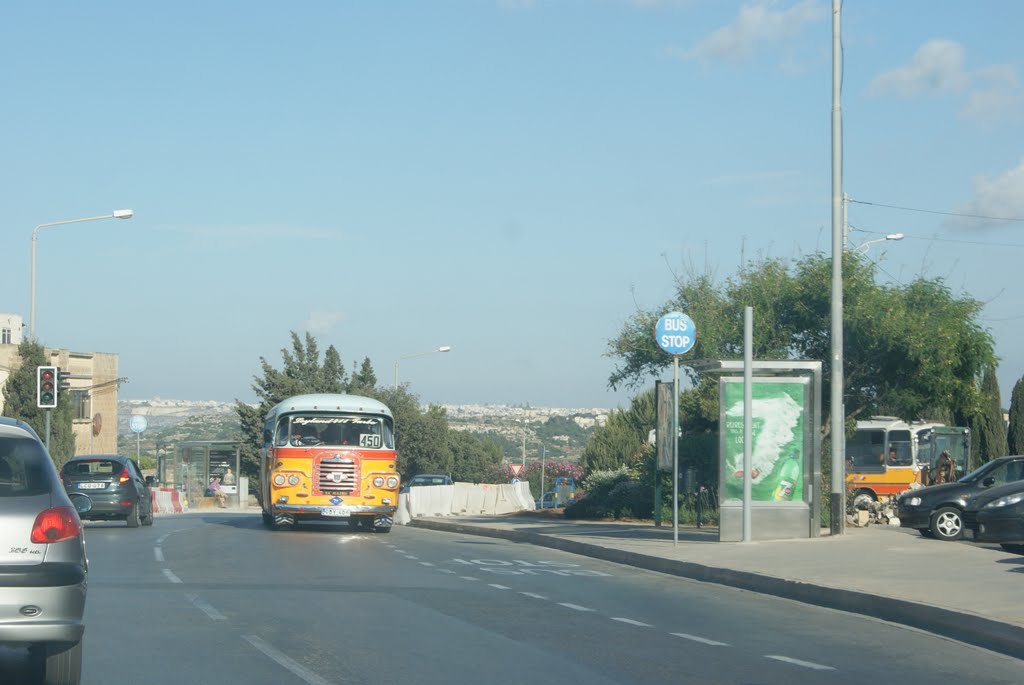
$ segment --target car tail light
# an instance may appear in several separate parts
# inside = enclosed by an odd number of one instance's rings
[[[124,484],[130,480],[130,476],[127,467],[124,467],[120,475],[119,480],[119,484]]]
[[[41,512],[35,519],[30,538],[33,543],[54,543],[78,536],[81,531],[81,523],[74,509],[70,507],[56,507]]]

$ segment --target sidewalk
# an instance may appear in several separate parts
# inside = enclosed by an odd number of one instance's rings
[[[672,524],[658,528],[649,523],[594,522],[514,516],[415,518],[410,526],[510,539],[651,570],[787,598],[811,604],[858,613],[910,626],[1024,659],[1024,556],[1003,552],[998,546],[943,542],[921,537],[916,531],[884,526],[848,527],[842,536],[830,537],[825,529],[821,538],[743,543],[719,543],[717,528],[679,528],[679,544],[674,546]]]

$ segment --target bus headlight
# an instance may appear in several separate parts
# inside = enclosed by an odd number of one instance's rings
[[[282,474],[276,474],[273,479],[274,485],[279,486],[283,486],[286,482],[286,477]]]
[[[289,485],[294,486],[299,485],[300,479],[298,475],[293,474],[288,477],[288,481]]]
[[[392,476],[387,478],[386,482],[388,489],[393,489],[397,487],[399,482],[397,477]]]
[[[375,487],[380,488],[384,486],[384,478],[379,476],[374,477],[372,482]]]

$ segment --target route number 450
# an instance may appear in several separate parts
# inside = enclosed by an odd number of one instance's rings
[[[457,558],[450,560],[454,563],[470,566],[476,569],[500,575],[537,575],[548,574],[560,576],[595,577],[608,577],[612,574],[594,570],[578,568],[577,564],[553,561],[544,561],[530,562],[516,559],[511,561],[490,559],[476,559],[468,560]]]

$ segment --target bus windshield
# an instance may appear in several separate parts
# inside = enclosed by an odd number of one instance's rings
[[[363,449],[394,449],[394,436],[390,420],[385,417],[355,414],[293,414],[282,417],[278,422],[275,435],[275,446],[294,446],[357,447]]]

